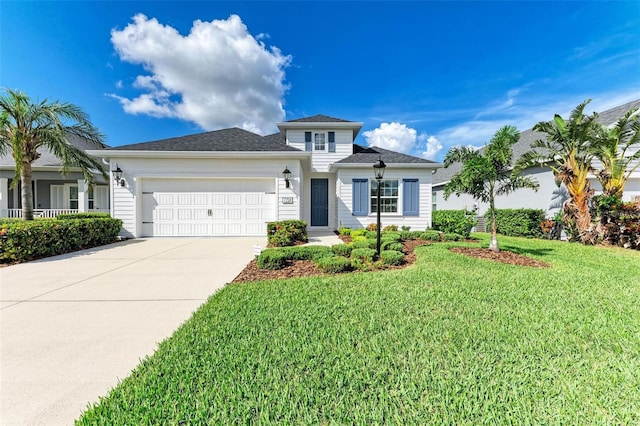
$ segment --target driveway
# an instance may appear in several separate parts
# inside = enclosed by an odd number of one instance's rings
[[[96,401],[130,373],[144,357],[153,353],[159,342],[172,334],[208,297],[233,279],[252,258],[254,244],[266,246],[266,238],[244,237],[240,238],[166,238],[138,239],[0,269],[0,425],[26,424],[69,425],[92,403]]]

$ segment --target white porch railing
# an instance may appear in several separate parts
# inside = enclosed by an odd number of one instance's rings
[[[33,211],[34,217],[49,218],[54,218],[60,214],[79,213],[79,209],[34,209]],[[6,209],[7,214],[2,216],[10,218],[22,218],[22,209]],[[88,212],[97,212],[110,213],[109,209],[93,209]]]

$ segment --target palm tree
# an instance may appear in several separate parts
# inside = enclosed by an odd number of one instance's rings
[[[614,127],[610,129],[602,126],[598,144],[593,149],[595,156],[602,162],[602,169],[596,174],[602,185],[604,196],[615,196],[621,199],[626,183],[630,176],[640,165],[640,117],[636,114],[639,109],[635,108],[628,111],[624,116],[619,119]],[[629,152],[636,148],[635,152]]]
[[[62,162],[62,174],[67,173],[72,166],[80,168],[86,181],[90,186],[95,181],[93,173],[98,172],[108,179],[108,175],[99,160],[90,156],[69,141],[69,136],[81,137],[101,148],[105,147],[102,133],[89,121],[89,116],[78,107],[70,103],[50,102],[46,100],[34,104],[26,94],[5,88],[6,95],[0,97],[0,154],[11,152],[15,162],[15,178],[13,182],[14,188],[20,179],[22,194],[22,216],[24,220],[33,220],[32,175],[32,163],[40,157],[39,148],[46,147]]]
[[[472,195],[476,199],[489,203],[491,216],[491,240],[489,248],[493,251],[498,252],[497,233],[495,211],[495,197],[508,194],[520,188],[529,188],[537,191],[539,184],[534,179],[512,172],[511,165],[513,158],[513,145],[518,142],[520,135],[515,126],[504,126],[494,135],[489,143],[482,152],[471,147],[453,147],[447,153],[444,160],[445,168],[457,162],[462,163],[462,169],[454,175],[444,189],[444,196],[446,200],[453,192],[458,196],[464,193]]]
[[[564,220],[568,225],[575,224],[579,238],[584,242],[590,240],[591,218],[589,207],[589,201],[593,194],[588,177],[589,172],[592,171],[592,163],[600,124],[596,121],[597,113],[588,116],[584,116],[584,110],[590,99],[578,105],[571,113],[568,121],[564,120],[560,115],[556,114],[553,120],[548,122],[539,122],[533,127],[534,131],[542,132],[547,135],[545,140],[536,140],[531,145],[532,150],[523,154],[516,164],[516,169],[521,170],[533,166],[545,166],[550,167],[554,174],[557,185],[564,184],[570,197],[564,202],[563,209]]]

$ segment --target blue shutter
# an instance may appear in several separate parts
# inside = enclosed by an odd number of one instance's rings
[[[408,216],[419,216],[419,179],[403,179],[403,215]]]
[[[352,201],[352,214],[355,216],[366,216],[368,213],[369,196],[368,179],[352,179],[353,186]]]
[[[312,136],[311,132],[305,132],[305,151],[312,151]]]
[[[328,151],[330,152],[334,152],[336,151],[335,142],[335,132],[331,131],[329,132],[328,133]]]

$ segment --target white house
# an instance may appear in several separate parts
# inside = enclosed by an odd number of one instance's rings
[[[95,175],[96,185],[90,187],[85,184],[82,172],[77,168],[71,168],[65,176],[61,174],[62,165],[59,159],[44,146],[38,150],[40,156],[32,165],[32,188],[34,212],[35,216],[54,217],[61,213],[84,212],[92,211],[101,212],[110,212],[109,197],[110,188],[99,173]],[[15,162],[11,153],[8,152],[0,156],[0,217],[20,218],[22,214],[21,184],[13,185],[13,181],[15,177]],[[85,151],[96,146],[78,137],[70,136],[70,142],[77,147]]]
[[[376,198],[377,182],[374,178],[373,164],[380,158],[388,165],[381,186],[381,213],[383,226],[394,224],[410,226],[414,229],[424,229],[431,225],[432,172],[442,164],[376,147],[363,147],[353,143],[363,124],[316,114],[316,116],[276,123],[280,132],[264,137],[237,127],[174,138],[122,146],[88,152],[109,162],[111,172],[121,175],[111,183],[111,215],[123,220],[123,235],[135,237],[164,236],[213,236],[266,235],[266,222],[293,219],[306,220],[310,230],[333,230],[342,226],[363,227],[376,221]]]
[[[496,208],[500,209],[515,208],[523,208],[542,209],[546,211],[548,217],[552,217],[559,209],[568,196],[564,187],[560,188],[556,185],[552,171],[547,167],[533,167],[526,170],[524,174],[534,177],[540,184],[538,192],[528,189],[520,189],[506,196],[500,196],[496,198]],[[460,164],[455,164],[447,168],[441,168],[434,173],[433,180],[433,208],[438,210],[459,209],[473,210],[476,206],[478,215],[483,215],[488,209],[488,205],[465,194],[459,197],[453,194],[445,201],[444,196],[444,187],[450,180],[452,176],[460,170]],[[598,121],[607,126],[612,126],[630,109],[640,107],[640,99],[603,112],[599,114]],[[538,139],[544,139],[546,135],[529,129],[521,133],[520,140],[514,146],[514,159],[518,158],[525,152],[530,150],[531,143]],[[625,187],[623,201],[633,201],[640,197],[640,167],[631,176]],[[590,175],[591,187],[597,192],[601,191],[601,187],[595,175]],[[598,170],[600,163],[594,162],[593,167]]]

